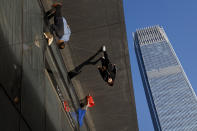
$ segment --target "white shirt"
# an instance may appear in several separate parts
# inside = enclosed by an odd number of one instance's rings
[[[68,24],[67,23],[66,19],[63,17],[62,16],[64,27],[64,35],[59,39],[62,40],[65,42],[69,41],[71,33],[71,31]]]

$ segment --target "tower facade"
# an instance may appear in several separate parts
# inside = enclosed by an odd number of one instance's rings
[[[167,37],[163,28],[159,26],[147,27],[149,28],[140,29],[133,33],[135,51],[142,79],[147,100],[153,123],[154,127],[156,131],[176,131],[185,130],[192,131],[197,130],[197,98],[189,81],[188,80],[186,75]]]

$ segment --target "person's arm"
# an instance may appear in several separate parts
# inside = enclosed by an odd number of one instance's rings
[[[115,75],[116,73],[116,65],[114,63],[113,67],[113,71]]]
[[[86,97],[87,103],[86,105],[85,105],[83,109],[87,110],[88,108],[89,106],[90,108],[90,104],[87,98]]]
[[[111,74],[112,72],[111,76],[113,80],[115,80],[116,74],[116,67],[114,63],[112,71]]]
[[[104,81],[107,81],[108,77],[108,75],[109,75],[107,70],[102,68],[103,67],[98,67],[98,69]]]

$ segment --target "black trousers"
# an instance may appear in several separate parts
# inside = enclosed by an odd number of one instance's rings
[[[54,17],[54,24],[51,25],[50,28],[53,33],[54,30],[56,35],[59,39],[60,38],[64,35],[64,25],[62,16],[61,11],[61,6],[59,5],[57,6],[54,8],[53,8],[46,13],[47,18],[50,19],[53,17]]]
[[[108,66],[110,63],[107,52],[105,50],[104,54],[104,58],[101,59],[102,66],[105,66],[108,70]]]

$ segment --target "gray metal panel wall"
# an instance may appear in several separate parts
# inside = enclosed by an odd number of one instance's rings
[[[109,87],[102,79],[96,67],[101,64],[99,62],[95,65],[88,64],[84,66],[81,70],[82,72],[74,78],[72,80],[75,86],[75,89],[80,99],[84,98],[89,92],[93,95],[96,104],[93,108],[88,110],[86,117],[89,124],[91,130],[105,131],[114,130],[112,131],[131,130],[138,130],[136,113],[133,89],[131,75],[129,58],[128,45],[126,37],[126,33],[124,19],[122,0],[105,0],[107,1],[99,0],[71,0],[73,1],[65,0],[61,0],[63,3],[62,11],[64,16],[66,17],[67,21],[70,26],[72,34],[71,33],[71,38],[66,47],[62,52],[67,68],[70,70],[81,64],[96,53],[101,46],[102,45],[106,45],[110,60],[117,65],[117,76],[115,82],[114,87]],[[96,60],[103,55],[102,54],[98,54],[92,61]]]
[[[39,5],[38,1],[32,0],[19,0],[15,1],[11,0],[1,0],[0,3],[0,71],[0,107],[1,105],[0,114],[0,130],[5,131],[28,131],[35,130],[42,131],[49,130],[56,131],[69,130],[69,131],[73,130],[69,123],[61,104],[59,98],[58,98],[53,86],[50,82],[50,78],[45,74],[45,60],[44,56],[46,52],[45,51],[47,44],[43,37],[43,27],[44,23],[43,14]],[[14,103],[14,99],[17,95],[19,98],[19,103]]]

